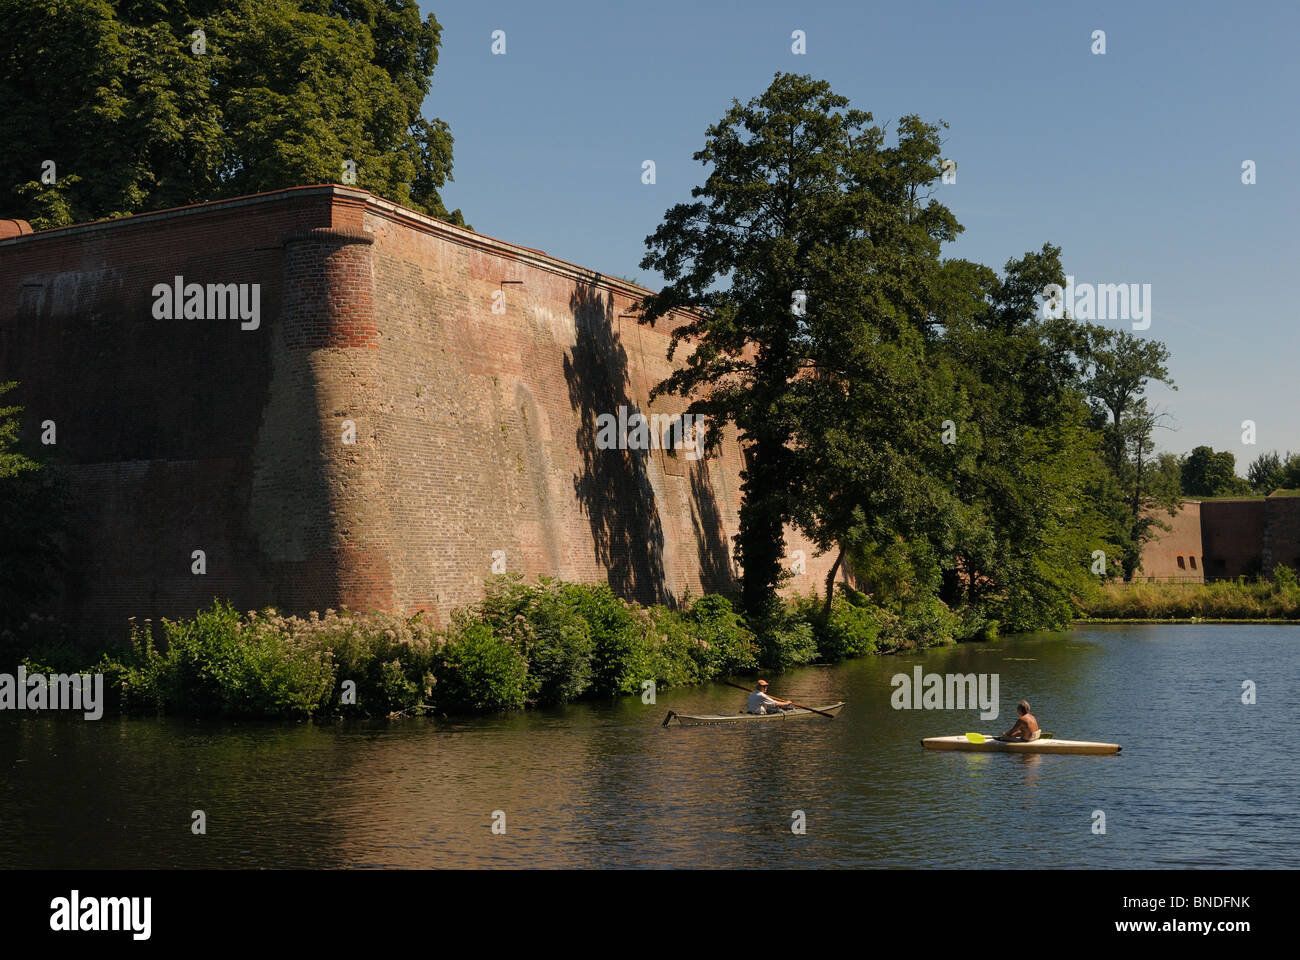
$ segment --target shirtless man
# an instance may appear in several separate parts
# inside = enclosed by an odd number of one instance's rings
[[[995,739],[1006,742],[1030,742],[1039,738],[1040,732],[1038,721],[1030,712],[1030,706],[1027,701],[1021,700],[1017,705],[1017,710],[1019,717],[1013,727]]]

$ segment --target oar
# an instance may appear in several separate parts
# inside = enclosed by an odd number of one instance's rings
[[[834,715],[821,710],[804,705],[789,701],[792,706],[825,716],[832,719],[835,719]],[[747,692],[753,692],[750,688],[727,681],[723,681],[725,684]]]
[[[987,737],[978,733],[969,732],[964,735],[969,741],[975,744],[981,744],[993,738]],[[1040,733],[1039,739],[1051,739],[1054,735],[1050,733]]]
[[[670,722],[676,715],[674,711],[670,710],[664,720],[662,726],[667,726]]]

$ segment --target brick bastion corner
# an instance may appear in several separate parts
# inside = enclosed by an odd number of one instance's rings
[[[88,633],[123,635],[129,617],[185,617],[218,596],[245,610],[271,605],[291,614],[336,607],[428,613],[441,623],[453,608],[479,599],[492,568],[604,583],[629,599],[659,603],[735,585],[731,538],[737,530],[743,455],[733,427],[718,454],[694,461],[681,452],[596,449],[596,416],[606,413],[678,414],[686,407],[681,398],[648,399],[650,389],[674,369],[666,358],[669,337],[682,316],[641,327],[632,315],[642,287],[424,216],[355,188],[323,184],[0,238],[0,382],[20,381],[7,400],[22,406],[22,435],[33,442],[54,427],[55,444],[44,446],[69,494],[65,574],[47,609]],[[794,590],[821,588],[832,558],[788,530]],[[176,313],[158,307],[162,286],[176,289]],[[256,304],[255,320],[235,311]]]

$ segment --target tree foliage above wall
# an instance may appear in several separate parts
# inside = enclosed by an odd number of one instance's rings
[[[437,61],[441,29],[432,13],[424,21],[414,0],[43,0],[0,0],[0,130],[0,167],[8,179],[0,184],[0,216],[25,218],[39,229],[308,184],[350,182],[344,162],[354,163],[356,186],[452,223],[464,224],[460,211],[447,212],[439,193],[452,174],[452,138],[445,122],[420,114]]]
[[[910,115],[883,126],[812,77],[778,74],[767,91],[747,104],[734,103],[694,157],[710,169],[690,202],[672,207],[648,242],[642,267],[660,270],[668,284],[642,301],[644,323],[685,307],[694,319],[674,330],[674,347],[689,337],[693,345],[684,365],[651,391],[690,398],[690,412],[739,427],[747,450],[736,557],[744,568],[742,602],[747,613],[764,610],[784,577],[784,527],[795,526],[816,543],[850,565],[877,602],[914,608],[937,600],[985,613],[1013,630],[1060,625],[1073,615],[1073,598],[1101,578],[1131,574],[1158,521],[1147,516],[1154,506],[1177,509],[1169,463],[1154,457],[1152,430],[1160,418],[1143,399],[1150,382],[1169,382],[1164,345],[1045,311],[1043,291],[1066,280],[1059,248],[1048,244],[1006,263],[1004,273],[941,254],[962,228],[941,201],[943,126]],[[823,615],[830,613],[830,579]]]

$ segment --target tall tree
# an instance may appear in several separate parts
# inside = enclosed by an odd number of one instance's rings
[[[1092,551],[1109,544],[1090,495],[1099,483],[1098,439],[1089,427],[1081,380],[1089,346],[1084,330],[1067,317],[1046,317],[1041,309],[1041,290],[1065,279],[1058,247],[1048,245],[1006,263],[1003,274],[963,261],[946,261],[932,310],[937,336],[936,364],[954,369],[960,388],[950,402],[955,430],[947,472],[963,508],[953,532],[959,562],[947,568],[942,595],[950,604],[965,602],[985,608],[1012,630],[1062,624],[1072,615],[1071,598],[1085,588]]]
[[[464,223],[459,211],[448,213],[439,194],[452,172],[452,139],[445,122],[420,114],[436,62],[441,29],[433,14],[423,20],[413,0],[0,0],[0,161],[8,176],[0,188],[0,215],[21,217],[42,228],[306,184],[345,182],[351,162],[358,186],[443,219]]]
[[[1168,351],[1163,343],[1090,324],[1087,328],[1090,341],[1091,370],[1085,384],[1092,412],[1092,422],[1101,434],[1108,475],[1098,493],[1098,506],[1108,517],[1112,536],[1118,549],[1124,580],[1129,581],[1140,567],[1144,546],[1166,526],[1157,516],[1161,510],[1172,516],[1181,504],[1180,491],[1168,482],[1165,472],[1151,470],[1154,445],[1153,434],[1162,416],[1149,408],[1145,392],[1153,381],[1175,387],[1167,369]]]
[[[673,393],[693,398],[689,410],[710,418],[714,442],[727,421],[741,429],[747,453],[736,555],[743,567],[742,605],[751,612],[767,608],[781,575],[785,523],[799,520],[826,547],[871,506],[849,496],[818,510],[808,501],[812,478],[828,475],[822,442],[848,439],[843,411],[868,412],[892,373],[905,367],[918,348],[916,320],[923,312],[919,282],[932,246],[958,229],[949,212],[923,197],[924,186],[935,178],[935,127],[910,116],[899,123],[896,145],[887,145],[885,131],[820,80],[780,73],[764,93],[743,106],[738,101],[707,131],[705,146],[694,158],[712,168],[704,184],[691,191],[695,202],[673,206],[648,242],[642,268],[660,270],[668,284],[644,301],[642,322],[652,323],[674,309],[693,308],[697,318],[674,331],[670,357],[686,339],[695,344],[683,367],[653,389],[652,396]],[[878,471],[897,469],[900,461],[879,462]]]

